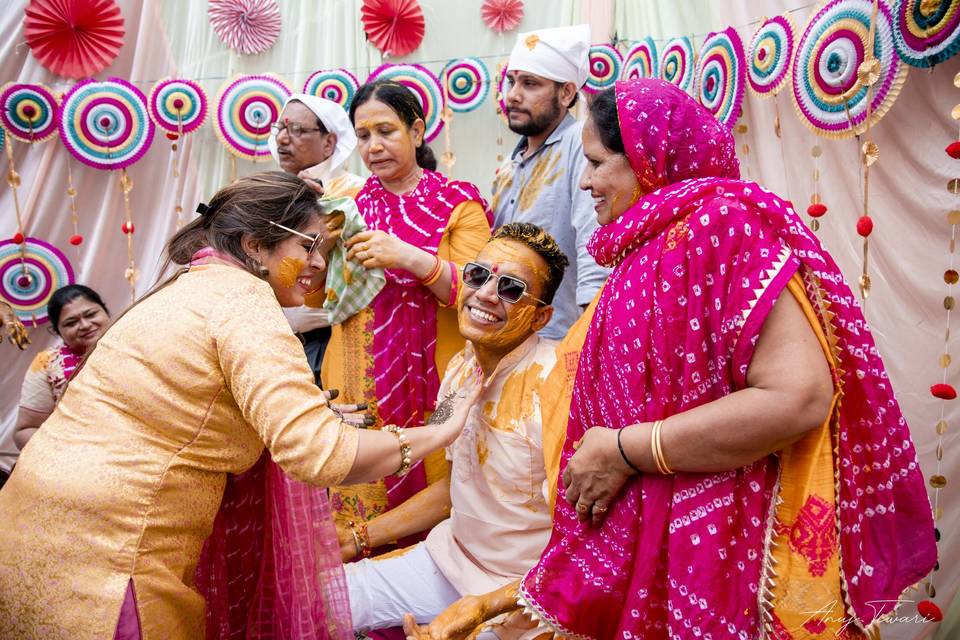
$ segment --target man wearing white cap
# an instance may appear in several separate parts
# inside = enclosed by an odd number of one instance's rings
[[[345,110],[335,102],[309,94],[293,94],[286,100],[278,122],[274,123],[268,145],[273,156],[283,171],[319,183],[323,186],[324,198],[355,197],[364,183],[364,179],[345,170],[344,166],[357,145],[356,135]],[[307,298],[307,305],[284,310],[292,329],[302,335],[308,360],[318,382],[324,353],[331,334],[328,312],[322,307],[325,291],[321,286],[317,296]],[[325,274],[318,274],[316,281],[323,283]]]
[[[589,72],[590,31],[588,24],[569,27],[542,29],[520,34],[507,64],[508,88],[505,97],[510,130],[523,136],[511,155],[499,169],[494,183],[492,203],[495,228],[511,222],[530,222],[547,230],[557,241],[564,253],[571,258],[571,266],[554,300],[555,313],[552,320],[541,333],[545,338],[561,339],[579,316],[582,307],[590,303],[606,279],[607,270],[597,265],[585,248],[598,224],[590,194],[579,189],[578,183],[585,166],[581,138],[582,125],[567,111],[576,103],[579,90],[587,80]]]

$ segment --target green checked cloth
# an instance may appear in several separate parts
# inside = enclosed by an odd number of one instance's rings
[[[320,198],[319,203],[325,215],[331,216],[342,214],[344,219],[340,239],[329,255],[323,308],[329,313],[330,324],[339,324],[368,306],[385,284],[385,277],[382,269],[367,270],[361,265],[347,261],[345,243],[356,234],[368,229],[352,197],[343,198]]]

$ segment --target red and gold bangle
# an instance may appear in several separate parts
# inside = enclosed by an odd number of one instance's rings
[[[367,523],[363,520],[359,525],[355,522],[350,520],[349,524],[354,540],[357,556],[361,558],[369,558],[372,552]]]
[[[459,286],[458,268],[454,262],[449,262],[449,267],[451,279],[451,292],[449,300],[446,306],[449,307],[456,305]]]
[[[435,262],[434,266],[426,276],[420,280],[421,284],[425,286],[429,286],[435,283],[440,277],[442,273],[442,260],[435,254]]]

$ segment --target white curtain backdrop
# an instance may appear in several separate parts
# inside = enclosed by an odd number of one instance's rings
[[[947,212],[960,204],[946,189],[946,182],[957,175],[957,165],[942,150],[957,137],[957,125],[948,115],[960,96],[951,79],[960,69],[960,57],[929,71],[911,70],[898,101],[873,132],[881,157],[871,172],[871,211],[877,226],[871,238],[872,294],[865,309],[916,441],[926,477],[937,470],[935,424],[940,417],[940,405],[927,391],[943,375],[937,364],[946,327],[944,270],[949,266]],[[156,80],[173,75],[200,80],[213,103],[220,85],[236,73],[275,73],[286,79],[297,92],[313,70],[348,67],[361,81],[383,61],[380,52],[366,43],[359,19],[360,0],[280,1],[283,28],[275,47],[260,56],[239,56],[221,44],[207,22],[205,1],[119,0],[126,27],[125,43],[115,63],[96,77],[118,76],[130,80],[147,94]],[[122,275],[127,263],[119,174],[91,169],[72,159],[57,139],[33,147],[15,142],[15,157],[23,181],[19,193],[27,234],[54,243],[70,257],[80,281],[100,291],[116,315],[130,302],[130,290]],[[742,120],[749,132],[736,136],[746,174],[805,208],[812,190],[812,145],[823,146],[821,192],[830,209],[819,234],[850,280],[855,282],[860,270],[860,240],[853,228],[860,211],[859,144],[854,140],[834,142],[814,137],[797,118],[787,89],[778,97],[783,138],[773,134],[774,102],[746,95]],[[673,35],[691,35],[698,47],[706,33],[732,24],[748,44],[759,18],[792,9],[801,29],[814,6],[805,0],[744,0],[734,3],[699,0],[525,0],[526,15],[519,30],[591,21],[595,40],[655,38],[659,44]],[[209,123],[182,142],[183,193],[179,200],[172,171],[170,143],[160,132],[146,156],[128,171],[135,185],[130,197],[136,226],[134,248],[141,275],[136,292],[143,294],[159,277],[161,248],[176,227],[175,204],[182,201],[186,220],[196,204],[229,180],[232,165]],[[501,37],[485,27],[479,17],[480,0],[422,0],[427,35],[417,52],[396,61],[421,62],[437,74],[448,59],[470,55],[481,56],[493,74],[512,46],[516,31]],[[457,160],[449,174],[474,182],[488,195],[499,154],[508,155],[517,139],[496,117],[492,94],[478,111],[454,116],[449,142]],[[21,32],[25,0],[12,0],[0,14],[0,81],[43,82],[64,93],[72,84],[52,75],[33,58]],[[34,355],[54,341],[43,327],[30,332],[34,344],[24,353],[0,344],[0,466],[7,467],[21,378]],[[955,534],[960,522],[960,502],[951,483],[941,494],[941,571],[936,574],[937,602],[945,611],[960,588],[960,550]],[[953,483],[960,465],[960,444],[956,440],[959,412],[948,402],[941,472]],[[72,233],[66,189],[68,168],[72,169],[84,242],[78,251],[66,242]],[[16,229],[11,189],[0,180],[0,239],[12,236]],[[884,638],[929,638],[935,626],[906,623],[885,627]],[[239,175],[274,168],[272,163],[237,161]],[[439,159],[444,150],[443,132],[431,144]],[[947,380],[960,385],[953,365]],[[359,158],[353,158],[352,169],[363,174]],[[913,592],[907,598],[918,601],[926,595]],[[913,615],[913,605],[907,604],[902,613]]]

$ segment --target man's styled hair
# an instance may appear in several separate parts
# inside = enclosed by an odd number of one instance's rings
[[[562,281],[565,269],[569,264],[569,260],[560,248],[553,236],[540,227],[531,223],[520,222],[506,224],[497,229],[489,241],[505,239],[517,242],[528,247],[542,257],[548,266],[547,278],[543,285],[542,299],[548,304],[552,303],[554,296]]]

